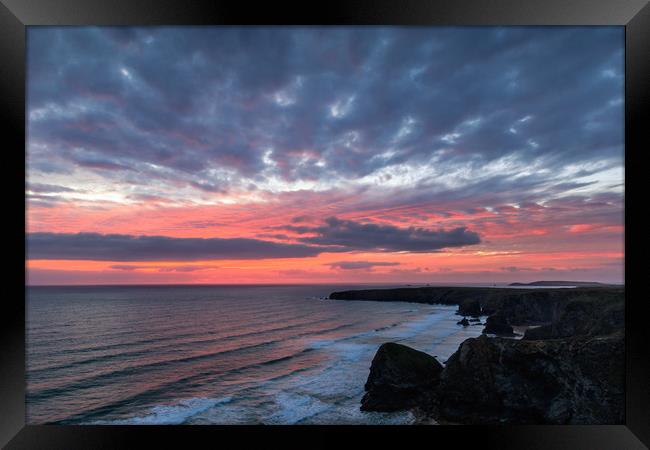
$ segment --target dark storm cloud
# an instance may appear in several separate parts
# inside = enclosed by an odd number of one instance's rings
[[[477,244],[481,242],[478,234],[461,227],[448,230],[431,230],[413,227],[407,228],[401,228],[389,225],[381,225],[370,223],[360,223],[349,220],[342,220],[335,217],[331,217],[326,220],[324,225],[316,227],[287,227],[292,231],[303,234],[309,233],[316,235],[297,239],[305,243],[322,246],[331,246],[345,248],[351,250],[429,252],[451,247],[456,247]]]
[[[456,247],[480,243],[479,235],[463,227],[436,231],[419,228],[402,228],[343,220],[327,218],[324,225],[316,227],[297,227],[289,225],[285,228],[294,232],[315,234],[315,236],[297,238],[300,243],[285,243],[246,238],[181,238],[161,236],[139,236],[120,234],[35,232],[27,235],[28,259],[92,260],[113,261],[181,261],[223,259],[252,259],[312,257],[324,252],[346,252],[372,250],[387,252],[429,252],[448,247]],[[115,267],[124,270],[133,267],[120,265]],[[288,236],[275,234],[275,238]]]
[[[327,179],[338,176],[352,180],[398,163],[420,163],[439,150],[447,152],[435,165],[442,173],[467,164],[479,167],[509,155],[531,164],[542,156],[550,174],[572,163],[612,159],[622,165],[623,119],[623,29],[614,27],[456,28],[202,28],[161,27],[149,28],[42,28],[28,29],[28,83],[29,141],[46,147],[30,147],[29,157],[32,170],[45,172],[81,166],[107,176],[116,171],[150,173],[152,164],[166,169],[167,180],[193,178],[194,186],[206,192],[224,192],[229,184],[243,176],[262,183],[270,173],[286,181]],[[501,190],[500,180],[512,174],[500,173],[491,178],[488,189]],[[236,176],[224,180],[210,170],[231,170]]]
[[[136,236],[115,234],[79,233],[75,234],[59,233],[30,233],[27,238],[28,259],[89,260],[116,261],[182,261],[220,259],[245,259],[290,258],[315,256],[323,251],[320,248],[297,244],[286,244],[243,238],[222,239],[218,238],[177,238],[158,236]]]
[[[328,264],[331,268],[335,269],[352,270],[366,270],[371,269],[375,267],[394,266],[401,265],[397,262],[382,262],[360,261],[342,261]]]

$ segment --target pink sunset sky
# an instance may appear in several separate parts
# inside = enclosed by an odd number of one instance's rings
[[[447,28],[381,27],[347,28],[165,27],[117,28],[33,27],[28,29],[27,244],[28,284],[237,283],[494,283],[543,280],[577,280],[622,283],[624,270],[623,29],[618,27]]]

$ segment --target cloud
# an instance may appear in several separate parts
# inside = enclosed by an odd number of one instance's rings
[[[375,267],[394,266],[401,265],[397,262],[384,262],[378,261],[374,262],[370,261],[341,261],[339,262],[335,262],[328,264],[332,269],[355,270],[362,270],[371,269]]]
[[[35,193],[52,193],[73,192],[77,190],[63,186],[41,183],[34,183],[28,185],[28,190]]]
[[[376,251],[381,252],[430,252],[445,248],[476,244],[480,242],[479,235],[462,227],[446,230],[429,230],[415,227],[405,228],[369,223],[362,223],[330,217],[326,220],[324,225],[316,227],[299,227],[288,225],[284,228],[295,232],[315,234],[315,236],[297,238],[298,243],[286,243],[247,238],[184,238],[160,236],[140,236],[121,234],[33,232],[27,235],[28,259],[92,260],[111,261],[179,261],[231,259],[299,258],[316,256],[324,252]],[[136,270],[143,267],[127,265],[114,265],[112,269],[127,270]],[[276,239],[287,239],[285,234],[263,234]],[[337,267],[345,269],[354,267],[342,263]],[[378,263],[375,265],[396,265],[391,263]]]
[[[366,183],[380,188],[380,181],[409,186],[426,197],[445,190],[451,196],[464,189],[520,197],[536,193],[541,197],[573,189],[554,176],[570,165],[607,161],[617,167],[623,167],[623,110],[624,30],[614,27],[538,27],[408,28],[382,27],[246,27],[72,28],[44,27],[28,29],[28,161],[30,174],[45,180],[48,173],[61,175],[62,185],[74,186],[79,173],[104,178],[113,189],[129,192],[133,178],[164,181],[151,195],[178,196],[178,186],[185,186],[195,196],[217,196],[252,187],[272,192]],[[539,193],[540,184],[555,192]],[[576,178],[567,172],[562,181]],[[587,175],[578,167],[573,174]]]
[[[148,266],[127,265],[113,265],[109,266],[110,269],[126,271],[134,271],[148,268]]]
[[[505,272],[509,272],[514,273],[531,271],[535,271],[536,269],[524,267],[510,266],[506,266],[508,267],[501,267],[501,270]]]
[[[28,258],[33,260],[46,259],[115,261],[181,261],[225,259],[301,258],[315,256],[322,252],[322,248],[314,247],[298,244],[285,244],[245,238],[176,238],[160,236],[137,236],[118,234],[74,233],[28,233],[27,240]],[[120,267],[123,271],[125,266]]]
[[[291,226],[286,229],[302,234],[310,233],[316,235],[298,238],[298,241],[314,245],[343,248],[349,250],[386,251],[431,252],[445,248],[472,245],[480,243],[480,238],[478,234],[463,227],[459,227],[447,230],[432,230],[413,227],[401,228],[390,225],[380,225],[372,223],[361,223],[349,220],[342,220],[335,217],[326,218],[324,225],[315,227],[299,226]]]
[[[171,266],[159,267],[158,270],[160,272],[194,272],[199,271],[210,270],[219,268],[219,266],[207,266],[185,265],[179,266]]]
[[[191,265],[171,266],[155,266],[149,265],[145,266],[139,265],[112,265],[108,267],[111,269],[125,271],[130,272],[144,270],[153,270],[159,272],[191,272],[207,270],[211,270],[220,267],[218,266]]]
[[[517,254],[504,263],[479,263],[493,271],[484,278],[507,279],[542,275],[524,270],[539,253],[568,252],[578,255],[623,254],[623,218],[624,30],[619,27],[153,27],[34,27],[27,30],[27,217],[30,231],[94,231],[108,234],[57,235],[48,233],[28,237],[28,257],[116,260],[122,262],[207,259],[308,257],[327,252],[430,252],[458,248],[458,253],[471,254],[478,242],[484,255]],[[168,274],[142,269],[109,269],[111,279],[190,278],[180,271]],[[392,269],[396,278],[426,280],[430,270],[410,271],[401,266],[362,273],[377,281]],[[157,234],[238,236],[248,239],[193,239],[152,236]],[[313,262],[331,279],[356,276],[354,270],[328,270],[320,260]],[[451,272],[434,272],[441,277],[474,279],[450,262]]]

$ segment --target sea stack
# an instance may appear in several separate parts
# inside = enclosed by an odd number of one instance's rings
[[[486,322],[485,327],[483,331],[484,334],[494,334],[500,336],[514,336],[514,332],[512,326],[508,322],[506,315],[503,312],[499,311],[495,314],[489,316]]]
[[[415,406],[423,401],[426,394],[433,391],[438,383],[443,367],[434,357],[425,353],[397,343],[388,342],[381,345],[374,357],[372,362],[368,379],[365,385],[366,392],[361,403],[361,411],[394,411],[406,409]]]

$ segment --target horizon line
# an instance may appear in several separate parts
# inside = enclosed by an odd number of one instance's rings
[[[303,283],[299,282],[293,283],[114,283],[92,284],[25,284],[25,288],[40,287],[136,287],[169,286],[293,286],[326,285],[380,285],[429,286],[434,286],[477,285],[508,286],[515,283],[521,283],[526,284],[551,281],[555,282],[570,283],[596,283],[609,286],[625,286],[625,282],[617,283],[597,281],[567,280],[537,280],[530,282],[513,281],[509,282],[433,282],[426,283],[422,282],[307,282]]]

